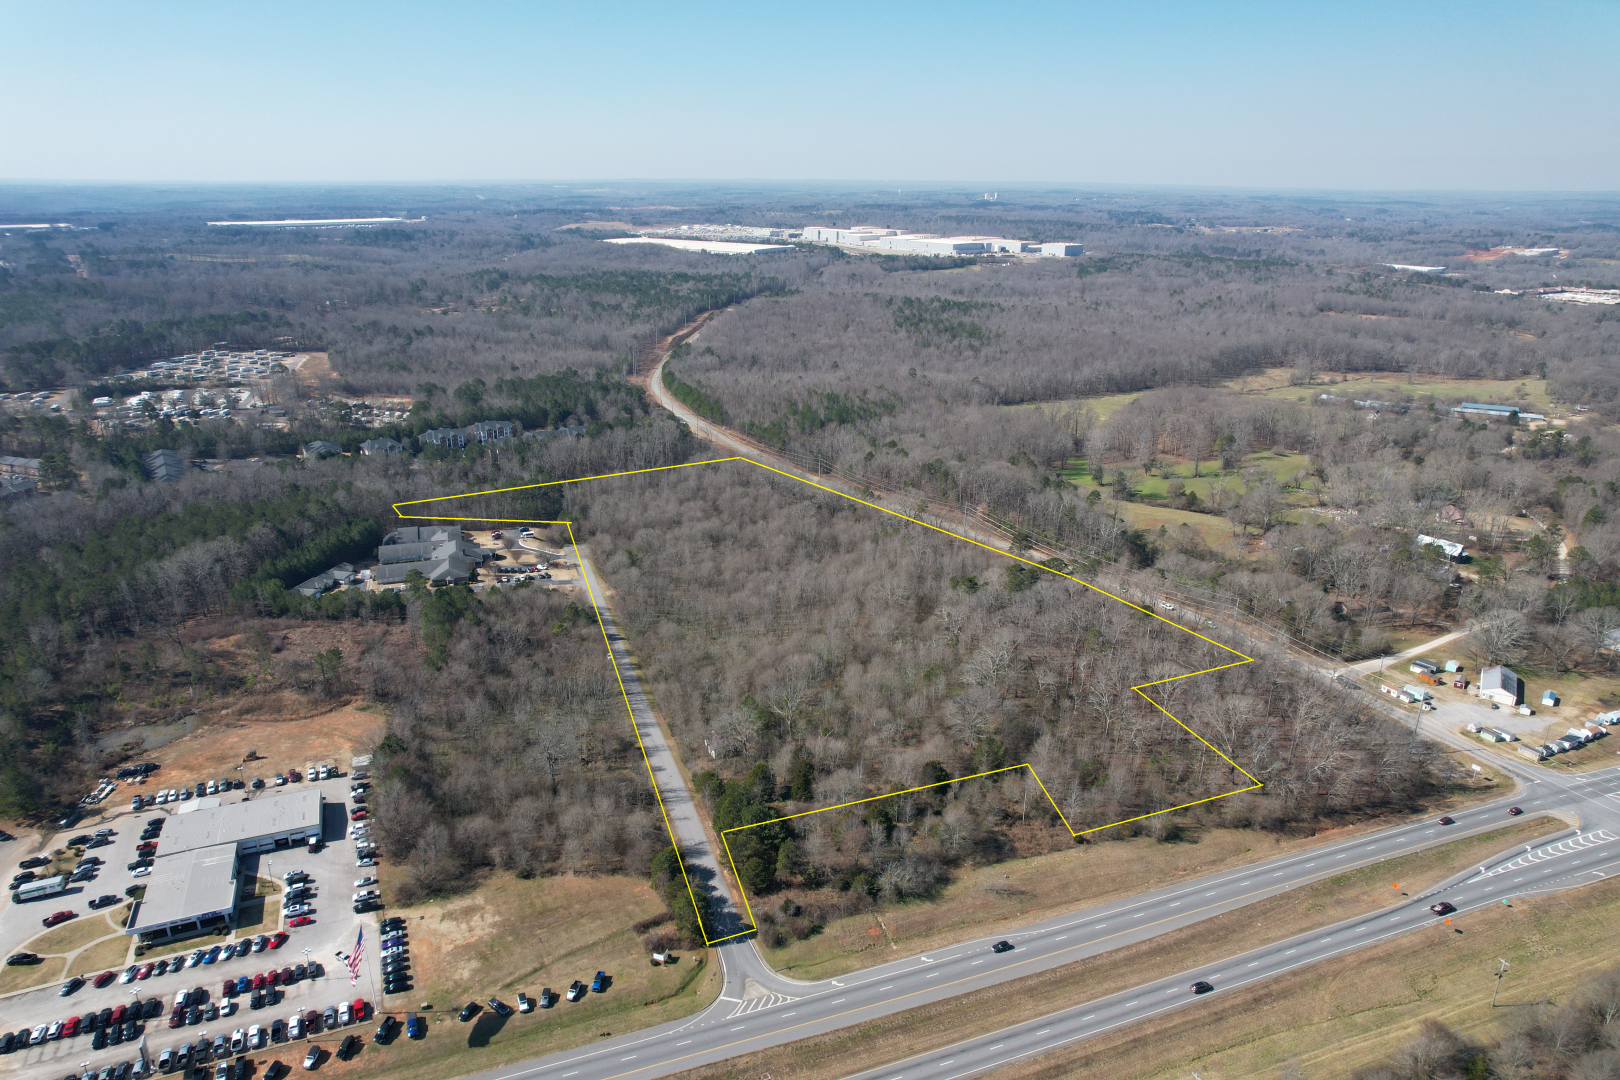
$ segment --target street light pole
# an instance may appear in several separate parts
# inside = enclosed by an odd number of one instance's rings
[[[1493,992],[1493,996],[1491,1004],[1493,1008],[1496,1007],[1497,995],[1499,992],[1501,981],[1507,969],[1511,965],[1504,959],[1499,958],[1500,967],[1496,975],[1496,986]]]

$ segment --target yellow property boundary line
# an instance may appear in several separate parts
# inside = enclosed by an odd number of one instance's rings
[[[1073,838],[1215,801],[1264,787],[1256,778],[1146,694],[1144,689],[1253,662],[1253,658],[1081,579],[951,531],[742,456],[717,459],[476,492],[404,501],[392,505],[399,519],[472,521],[517,524],[564,525],[612,664],[660,812],[673,847],[679,853],[682,846],[672,826],[637,725],[619,665],[613,653],[597,599],[585,573],[571,521],[470,517],[439,514],[406,514],[403,507],[741,461],[814,488],[1074,582],[1237,656],[1235,662],[1130,687],[1248,780],[1251,785],[1218,795],[1076,832],[1030,764],[1026,763],[871,797],[728,829],[720,835],[751,926],[735,934],[713,939],[708,936],[683,857],[679,860],[684,881],[707,946],[753,933],[757,928],[748,896],[734,862],[728,838],[730,833],[1003,773],[1027,768]]]

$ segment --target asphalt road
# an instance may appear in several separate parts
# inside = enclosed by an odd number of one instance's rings
[[[846,1026],[1083,959],[1351,869],[1499,827],[1510,820],[1507,798],[1454,814],[1455,825],[1417,822],[1170,887],[1022,928],[1006,937],[1016,948],[995,955],[991,935],[835,980],[804,984],[770,973],[747,942],[718,949],[727,968],[726,991],[710,1009],[685,1021],[480,1075],[482,1080],[538,1077],[607,1080],[654,1077]],[[1485,904],[1537,892],[1573,887],[1620,870],[1620,768],[1565,782],[1537,784],[1515,798],[1527,812],[1578,812],[1584,824],[1528,848],[1516,847],[1430,891],[1364,917],[1304,934],[1192,971],[1168,973],[1164,979],[863,1075],[886,1080],[947,1080],[996,1067],[1175,1008],[1194,1007],[1207,998],[1401,933],[1448,931],[1427,908],[1443,899],[1458,908],[1454,921]],[[1203,979],[1215,985],[1214,995],[1194,996],[1189,986]]]

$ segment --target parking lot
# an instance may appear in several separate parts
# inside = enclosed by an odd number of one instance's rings
[[[315,783],[326,801],[320,851],[286,850],[241,858],[238,879],[246,891],[251,876],[275,882],[276,893],[260,900],[238,905],[238,929],[224,938],[217,934],[157,947],[139,959],[143,963],[192,953],[199,947],[286,930],[290,937],[280,948],[124,983],[116,978],[100,989],[88,983],[66,998],[59,996],[63,978],[77,974],[91,980],[105,970],[121,973],[133,962],[132,939],[117,940],[127,901],[101,912],[89,910],[88,902],[106,893],[124,899],[125,888],[140,882],[128,869],[145,821],[178,811],[168,806],[130,812],[128,796],[116,795],[107,802],[118,813],[84,831],[112,827],[111,843],[88,852],[105,860],[94,880],[70,887],[68,893],[18,904],[9,892],[0,906],[0,941],[5,955],[32,950],[29,943],[47,933],[39,920],[58,911],[76,911],[75,923],[89,926],[65,958],[45,959],[44,969],[60,974],[47,985],[0,996],[0,1032],[11,1032],[155,997],[164,1002],[163,1016],[143,1022],[147,1053],[155,1063],[163,1048],[260,1024],[359,998],[376,1003],[380,994],[377,927],[381,914],[355,915],[352,909],[353,882],[375,871],[356,867],[355,843],[346,816],[350,779],[340,778]],[[251,976],[314,961],[323,969],[321,975],[276,988],[277,999],[260,1010],[250,1010],[246,994],[233,1014],[197,1026],[167,1027],[168,1010],[178,990],[201,987],[218,1007],[225,977]],[[63,1037],[0,1056],[0,1076],[57,1078],[125,1060],[139,1060],[135,1043],[93,1050],[88,1036]],[[286,929],[279,899],[285,873],[302,869],[313,878],[313,923]],[[360,926],[366,933],[365,963],[354,987],[337,953],[351,951]],[[307,1039],[259,1051],[254,1057],[299,1067]],[[0,845],[8,880],[30,851],[24,838]],[[223,803],[269,798],[307,785],[237,791],[220,796]],[[37,853],[48,853],[82,832],[76,828],[60,832]],[[179,777],[133,789],[145,794],[183,783]],[[97,960],[93,969],[83,969],[77,956]],[[109,962],[115,950],[121,962]]]

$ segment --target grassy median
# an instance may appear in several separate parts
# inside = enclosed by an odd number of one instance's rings
[[[1212,962],[1304,931],[1387,906],[1403,892],[1421,890],[1507,847],[1568,828],[1553,818],[1538,818],[1354,871],[1219,915],[1190,926],[1068,965],[832,1032],[679,1073],[680,1080],[754,1080],[767,1073],[775,1080],[831,1080],[1032,1019],[1202,964]],[[1117,1075],[1100,1066],[1094,1074],[1090,1061],[1081,1069],[1072,1055],[1062,1075]],[[1133,1063],[1118,1076],[1156,1075],[1165,1070]],[[1188,1013],[1191,1026],[1208,1025],[1206,1012]],[[1421,932],[1397,940],[1395,945],[1436,936]],[[1226,1043],[1219,1037],[1201,1042],[1212,1049]],[[1165,1047],[1165,1053],[1180,1053],[1180,1047]],[[1335,1063],[1334,1075],[1349,1072]]]

